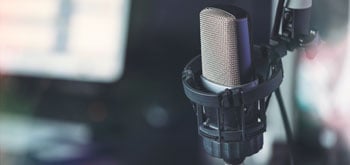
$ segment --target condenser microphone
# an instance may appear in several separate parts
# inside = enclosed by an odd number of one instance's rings
[[[248,18],[248,14],[242,9],[234,6],[218,6],[208,7],[200,11],[200,30],[202,71],[201,80],[203,87],[210,92],[218,94],[225,92],[225,90],[231,90],[238,89],[243,86],[247,88],[257,85],[256,81],[247,85],[243,85],[252,81],[254,76],[252,72],[251,44]],[[239,164],[243,161],[245,156],[249,155],[256,152],[261,148],[262,142],[262,136],[258,136],[252,140],[242,140],[242,142],[227,141],[223,140],[220,147],[215,147],[215,141],[207,140],[205,133],[202,140],[205,149],[210,155],[222,157],[227,163],[234,164]],[[217,112],[215,108],[209,107],[204,107],[204,116],[207,121],[206,127],[215,130],[219,130],[221,126],[223,130],[238,131],[241,129],[242,118],[247,117],[243,124],[253,123],[257,118],[257,114],[253,112],[248,116],[243,116],[239,112],[242,107],[234,107],[223,109],[220,120],[217,117]],[[247,145],[255,146],[249,148]]]
[[[205,8],[200,13],[200,25],[201,55],[195,57],[186,65],[182,74],[182,81],[185,94],[191,102],[196,113],[197,119],[198,130],[204,150],[210,155],[214,157],[223,159],[227,163],[236,165],[242,163],[247,157],[259,152],[263,146],[263,134],[266,130],[266,110],[272,93],[277,90],[278,92],[283,79],[283,72],[281,59],[288,49],[299,45],[289,41],[300,40],[306,40],[300,44],[308,43],[309,31],[301,25],[309,19],[301,17],[308,14],[311,0],[296,0],[288,4],[292,19],[283,22],[283,37],[276,33],[277,38],[281,39],[287,39],[273,45],[263,46],[254,46],[252,50],[250,36],[249,17],[246,11],[234,6],[221,6],[217,5]],[[284,114],[283,102],[279,101],[281,109]],[[279,20],[275,25],[279,25]]]
[[[275,70],[271,74],[267,74],[270,67],[268,63],[269,59],[258,50],[252,51],[249,26],[249,18],[247,12],[240,8],[233,6],[214,6],[203,9],[200,14],[201,55],[194,58],[184,68],[182,80],[185,94],[192,102],[197,115],[198,132],[200,136],[204,150],[210,155],[217,158],[222,158],[226,163],[233,164],[239,164],[243,162],[247,156],[250,156],[258,152],[263,147],[263,134],[266,130],[266,110],[268,101],[273,91],[277,89],[281,83],[283,78],[283,74],[281,69]],[[259,63],[263,62],[266,66],[254,65],[252,52],[254,52],[254,57],[258,57]],[[257,66],[262,70],[261,74],[253,68]]]
[[[237,7],[227,6],[216,6],[212,7],[207,7],[200,12],[200,26],[201,46],[202,72],[202,82],[206,89],[212,92],[218,93],[222,92],[226,89],[231,89],[251,81],[253,77],[252,72],[251,46],[248,17],[247,13],[244,10]]]

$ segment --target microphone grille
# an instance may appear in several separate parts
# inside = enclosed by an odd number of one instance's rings
[[[213,8],[207,8],[202,10],[200,14],[200,23],[201,45],[202,67],[203,77],[215,83],[226,86],[231,87],[240,85],[239,59],[238,52],[237,44],[236,23],[236,17],[230,13],[227,12],[221,9]]]

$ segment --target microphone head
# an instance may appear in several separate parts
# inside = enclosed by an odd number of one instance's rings
[[[230,13],[227,12],[221,9],[209,7],[201,11],[200,16],[201,49],[202,57],[202,67],[203,77],[212,82],[222,85],[230,87],[236,86],[240,85],[240,79],[238,62],[237,41],[235,23],[236,17]]]
[[[229,6],[228,9],[216,7],[209,7],[202,10],[200,14],[200,26],[201,46],[202,68],[202,78],[206,81],[219,85],[227,87],[234,87],[250,81],[247,77],[251,76],[251,64],[250,43],[248,21],[246,13],[242,9]]]

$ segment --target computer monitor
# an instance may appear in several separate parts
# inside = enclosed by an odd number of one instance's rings
[[[94,82],[113,82],[119,79],[123,73],[127,37],[130,0],[0,0],[0,73],[7,75],[14,75],[83,81]]]

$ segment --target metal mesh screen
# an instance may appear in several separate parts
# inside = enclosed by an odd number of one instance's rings
[[[238,52],[237,48],[236,25],[236,17],[233,15],[223,10],[215,8],[207,8],[202,10],[200,14],[200,22],[201,44],[202,65],[203,77],[215,83],[222,85],[231,87],[235,86],[240,85],[239,62]]]

